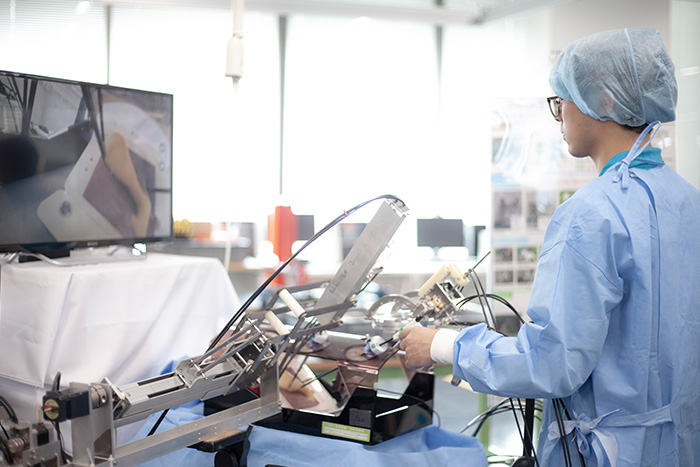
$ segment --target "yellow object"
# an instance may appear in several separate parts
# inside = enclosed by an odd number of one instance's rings
[[[181,221],[174,221],[173,228],[173,233],[175,237],[184,238],[192,238],[193,234],[192,224],[186,218]]]

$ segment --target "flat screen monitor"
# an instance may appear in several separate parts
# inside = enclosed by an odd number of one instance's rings
[[[173,96],[168,94],[0,71],[0,251],[36,251],[45,252],[83,247],[154,242],[172,238],[172,164]]]
[[[433,218],[431,219],[417,219],[417,245],[420,247],[440,248],[445,247],[465,247],[464,226],[462,219],[451,219]]]
[[[463,247],[467,249],[469,256],[476,257],[479,253],[479,242],[480,232],[486,228],[482,225],[469,226],[465,225],[461,219],[453,219],[431,218],[429,219],[417,219],[417,246],[422,247],[429,247],[433,249],[435,258],[438,259],[438,252],[441,248],[448,247]]]
[[[315,233],[315,220],[314,215],[297,215],[297,240],[306,241],[312,238]]]
[[[476,225],[472,226],[465,226],[465,245],[469,251],[469,255],[473,257],[479,256],[480,252],[479,250],[480,242],[480,232],[484,231],[487,228],[483,225]]]

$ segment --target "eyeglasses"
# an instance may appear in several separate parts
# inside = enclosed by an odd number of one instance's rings
[[[561,113],[562,99],[556,95],[552,97],[548,97],[547,100],[550,110],[555,120],[559,119]]]

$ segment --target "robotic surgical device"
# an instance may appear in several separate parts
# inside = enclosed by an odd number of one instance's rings
[[[398,351],[397,338],[399,329],[413,325],[446,326],[456,321],[465,298],[462,292],[473,267],[466,275],[453,265],[441,267],[417,292],[381,297],[364,314],[378,332],[374,337],[343,332],[343,314],[355,306],[357,294],[378,274],[375,264],[409,211],[401,201],[392,197],[384,200],[331,281],[278,290],[263,310],[244,311],[222,339],[217,339],[204,354],[182,360],[171,373],[124,385],[115,385],[106,378],[98,383],[70,383],[67,389],[55,388],[44,395],[42,411],[45,422],[24,423],[0,406],[1,437],[0,466],[133,466],[185,447],[216,450],[237,441],[246,434],[240,428],[253,423],[297,432],[375,444],[432,423],[433,376],[430,371],[408,371],[409,384],[402,398],[381,398],[374,388],[380,368]],[[204,418],[124,444],[117,443],[117,429],[187,402],[200,400],[205,402]],[[314,374],[307,364],[311,357],[329,361],[336,374],[333,384]],[[65,456],[54,427],[64,420],[71,420],[71,457]]]

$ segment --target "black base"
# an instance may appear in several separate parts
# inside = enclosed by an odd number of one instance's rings
[[[329,415],[287,409],[283,409],[281,413],[255,423],[257,425],[275,429],[328,438],[349,440],[369,445],[374,445],[410,431],[432,424],[434,385],[434,375],[426,373],[416,373],[403,395],[398,399],[380,397],[374,389],[358,387],[351,396],[341,414],[336,417]],[[328,425],[347,427],[348,432],[359,431],[358,436],[354,438],[340,434],[328,434]]]
[[[401,397],[397,399],[380,397],[375,389],[359,387],[355,389],[340,415],[334,416],[282,408],[281,413],[254,423],[253,425],[314,436],[352,441],[368,445],[374,445],[411,431],[427,426],[432,423],[434,388],[434,375],[427,373],[416,373]],[[245,467],[247,463],[247,452],[249,448],[247,436],[252,426],[245,432],[241,431],[209,441],[199,443],[190,447],[207,452],[216,452],[215,467]],[[205,401],[204,415],[209,415],[246,402],[258,397],[250,390],[242,390],[227,396],[222,396]],[[346,428],[347,433],[360,433],[357,437],[329,434],[327,428],[329,423],[334,427]]]

